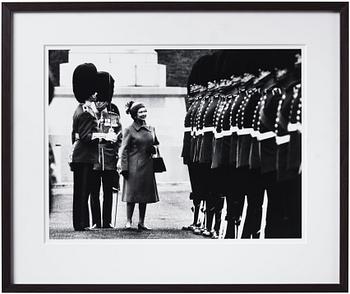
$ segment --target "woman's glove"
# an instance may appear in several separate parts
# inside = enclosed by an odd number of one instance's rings
[[[125,170],[121,172],[121,173],[124,178],[124,179],[128,179],[129,174],[128,171]]]
[[[148,155],[156,154],[156,147],[152,145],[152,146],[147,147],[146,152]]]
[[[117,162],[116,169],[118,173],[121,173],[122,169],[121,164],[119,159]]]

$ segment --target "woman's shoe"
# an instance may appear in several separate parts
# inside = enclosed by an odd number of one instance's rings
[[[148,231],[152,229],[150,228],[149,228],[143,225],[139,224],[138,225],[138,230],[141,231]]]
[[[124,227],[125,230],[131,230],[131,222],[127,222]]]
[[[219,235],[216,231],[212,231],[211,234],[211,238],[214,239],[219,239]]]
[[[193,231],[195,226],[196,225],[192,224],[188,226],[184,226],[183,225],[182,230],[187,231]]]

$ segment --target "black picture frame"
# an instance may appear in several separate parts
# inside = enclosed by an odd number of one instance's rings
[[[193,2],[128,2],[108,3],[104,2],[94,3],[73,2],[27,3],[11,3],[2,3],[2,292],[9,292],[148,292],[304,292],[348,292],[348,150],[349,116],[348,111],[349,101],[349,59],[348,54],[349,48],[348,29],[349,25],[348,14],[349,6],[347,2]],[[134,12],[138,11],[147,12],[163,11],[172,12],[188,12],[201,11],[214,12],[223,11],[276,12],[332,12],[340,14],[340,140],[339,144],[340,148],[340,196],[339,218],[340,226],[339,271],[340,275],[339,284],[215,284],[135,284],[98,285],[78,284],[14,284],[13,279],[14,266],[13,261],[13,214],[12,205],[14,180],[13,171],[13,132],[12,125],[13,119],[12,80],[13,46],[13,19],[14,13],[21,12],[107,12]]]

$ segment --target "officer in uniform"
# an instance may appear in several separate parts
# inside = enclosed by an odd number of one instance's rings
[[[291,133],[293,137],[292,144],[294,143],[294,136],[299,137],[300,133],[300,126],[298,121],[296,125],[291,121],[297,122],[297,114],[301,114],[301,109],[296,111],[292,106],[299,104],[298,100],[300,96],[300,69],[296,68],[288,72],[288,76],[285,85],[284,98],[279,101],[275,126],[276,130],[277,156],[277,182],[278,190],[283,192],[277,198],[271,201],[280,202],[275,206],[280,205],[279,213],[275,215],[274,222],[269,224],[269,229],[266,233],[268,237],[289,238],[301,238],[301,186],[299,170],[300,168],[300,162],[301,147],[300,142],[297,138],[297,145],[290,148],[291,143],[290,141]],[[289,150],[298,156],[292,161],[296,168],[288,168]]]
[[[211,233],[214,214],[215,207],[215,203],[217,195],[214,195],[213,185],[216,181],[215,174],[212,172],[211,167],[213,151],[213,141],[214,135],[213,131],[214,125],[214,117],[215,111],[219,102],[220,94],[216,91],[217,85],[211,82],[208,87],[210,91],[208,101],[205,108],[204,106],[202,110],[204,114],[199,117],[201,118],[198,122],[198,126],[200,129],[200,137],[201,135],[200,145],[198,149],[198,160],[200,165],[203,184],[203,195],[205,200],[206,224],[206,229],[202,232],[203,236],[209,237],[213,235]]]
[[[291,56],[287,54],[281,54],[273,60],[278,61],[277,68],[274,73],[276,82],[273,88],[269,90],[267,94],[264,98],[260,112],[259,124],[259,131],[260,133],[258,137],[259,141],[261,164],[261,176],[263,187],[267,192],[268,202],[266,219],[265,238],[281,238],[285,236],[284,221],[285,209],[288,205],[287,203],[288,197],[284,198],[289,188],[277,182],[277,174],[282,175],[278,161],[278,141],[276,137],[279,122],[281,118],[279,114],[279,109],[285,100],[286,94],[286,88],[288,88],[291,82],[291,77],[288,73],[288,68]]]
[[[201,99],[201,86],[194,84],[190,87],[190,91],[188,95],[188,103],[189,107],[186,114],[184,122],[184,129],[183,146],[181,156],[183,159],[183,163],[187,165],[188,169],[192,192],[190,194],[190,198],[193,202],[193,220],[192,224],[186,227],[183,227],[183,230],[193,230],[197,228],[201,225],[198,220],[201,200],[201,194],[199,189],[201,180],[198,165],[197,163],[193,162],[193,151],[190,150],[194,148],[192,139],[194,119],[197,112],[197,108]]]
[[[97,109],[98,127],[99,132],[106,135],[106,137],[99,140],[98,149],[98,162],[94,164],[92,180],[91,208],[93,223],[93,228],[114,228],[111,224],[111,220],[113,193],[113,186],[115,183],[119,183],[119,175],[116,170],[118,158],[118,152],[121,145],[122,137],[121,131],[122,127],[119,121],[120,115],[117,105],[111,104],[111,102],[114,90],[114,80],[110,74],[106,72],[98,72],[97,79],[97,95],[95,104]],[[100,190],[102,180],[103,186],[103,201],[102,218],[103,222],[101,225]]]
[[[97,69],[92,63],[85,63],[76,67],[73,74],[73,90],[75,97],[79,103],[74,113],[73,118],[72,136],[73,148],[71,163],[71,167],[73,172],[73,226],[75,231],[81,231],[89,228],[89,215],[88,200],[91,190],[91,183],[93,166],[97,161],[98,136],[96,136],[98,131],[97,126],[97,111],[94,103],[96,90]]]
[[[233,156],[231,143],[232,141],[236,142],[236,135],[235,126],[233,126],[236,122],[232,120],[232,116],[239,98],[238,92],[241,84],[241,77],[232,77],[231,81],[231,85],[228,90],[227,97],[229,102],[223,114],[222,121],[222,140],[223,144],[222,149],[222,158],[224,185],[226,200],[226,209],[227,213],[225,218],[227,222],[225,238],[238,238],[237,234],[241,219],[244,201],[244,196],[242,193],[240,176],[235,164],[236,156]]]
[[[245,88],[248,90],[254,79],[253,75],[245,73],[241,79],[235,95],[234,95],[230,113],[230,122],[231,136],[229,161],[232,178],[231,195],[225,199],[227,199],[227,203],[228,217],[230,217],[226,232],[226,238],[237,238],[238,227],[240,224],[245,195],[247,194],[247,189],[250,185],[247,181],[247,169],[240,164],[239,148],[242,134],[239,126],[242,110],[242,106],[247,101]]]
[[[292,202],[290,206],[291,209],[289,215],[290,215],[288,228],[289,228],[287,237],[292,238],[302,238],[302,228],[301,221],[302,217],[301,212],[302,212],[301,197],[301,155],[302,151],[301,147],[302,133],[302,117],[301,113],[302,109],[301,84],[297,84],[294,88],[294,101],[293,105],[295,105],[291,111],[290,124],[289,128],[290,134],[290,142],[288,150],[288,169],[294,174],[293,181],[289,185],[295,189],[291,189],[291,196]]]
[[[203,225],[199,219],[201,202],[205,199],[206,192],[203,183],[202,176],[202,169],[199,163],[199,147],[201,138],[197,132],[197,125],[200,119],[204,104],[208,101],[202,98],[206,96],[206,88],[207,80],[210,79],[211,70],[207,70],[213,61],[213,56],[205,55],[198,59],[194,65],[188,80],[188,93],[186,101],[187,113],[185,119],[185,127],[182,153],[183,161],[188,167],[192,191],[190,194],[190,198],[193,202],[194,207],[193,223],[187,227],[183,227],[184,230],[193,230],[194,232],[201,233],[200,227]],[[196,85],[191,87],[192,84]]]
[[[268,90],[274,82],[273,75],[268,71],[261,71],[258,77],[254,81],[253,87],[249,95],[249,99],[244,109],[243,118],[241,122],[243,129],[247,131],[248,139],[246,136],[245,147],[240,149],[241,154],[241,158],[243,158],[244,166],[248,166],[247,179],[249,186],[247,196],[247,204],[248,202],[246,217],[242,234],[242,238],[260,238],[260,231],[262,215],[262,208],[264,196],[264,188],[262,184],[261,174],[261,169],[259,148],[257,138],[257,134],[259,114],[263,99]]]
[[[219,86],[219,101],[214,114],[213,120],[214,126],[213,130],[214,134],[212,146],[213,146],[213,151],[212,158],[211,169],[213,176],[213,195],[215,196],[214,211],[215,221],[214,228],[212,232],[212,238],[218,238],[221,224],[221,219],[222,211],[224,204],[225,197],[227,193],[227,180],[229,180],[227,177],[228,165],[228,161],[224,162],[225,159],[223,158],[224,154],[223,150],[224,142],[224,135],[227,131],[226,130],[224,134],[223,126],[224,118],[226,112],[227,115],[231,101],[226,93],[226,89],[229,85],[229,81],[225,79],[222,79]],[[228,152],[226,152],[226,156],[228,157]]]
[[[301,125],[301,109],[302,105],[301,96],[301,84],[300,55],[296,55],[298,59],[291,72],[292,77],[286,94],[286,101],[281,105],[280,118],[278,122],[279,131],[284,122],[284,129],[287,124],[287,133],[289,136],[289,141],[285,146],[284,152],[279,154],[279,162],[285,166],[285,176],[280,175],[278,178],[281,185],[285,185],[288,193],[286,194],[283,232],[285,238],[301,238],[302,234],[301,221],[301,213],[302,209],[301,202],[301,134],[302,130]]]

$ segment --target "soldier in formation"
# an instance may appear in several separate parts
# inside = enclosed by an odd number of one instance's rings
[[[188,167],[192,190],[190,197],[193,201],[193,224],[184,228],[207,237],[244,238],[260,238],[261,230],[264,195],[267,195],[266,224],[264,234],[265,238],[301,238],[301,83],[300,52],[296,50],[223,50],[199,59],[193,67],[188,84],[187,110],[182,153],[183,161]],[[223,234],[221,220],[222,210],[226,204],[226,230]],[[245,205],[245,217],[240,236],[238,234],[242,219]]]

